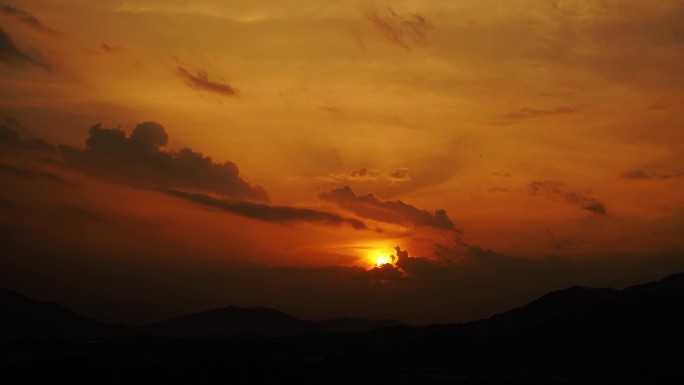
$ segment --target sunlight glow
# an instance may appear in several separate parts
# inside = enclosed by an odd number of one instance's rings
[[[393,262],[392,253],[388,251],[379,250],[375,250],[370,253],[369,258],[373,267],[381,266],[386,264],[390,264]]]

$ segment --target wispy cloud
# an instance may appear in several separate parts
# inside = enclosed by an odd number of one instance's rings
[[[16,46],[11,36],[0,28],[0,63],[17,68],[25,68],[29,66],[37,66],[45,69],[49,69],[49,66],[44,62],[25,53]]]
[[[605,203],[592,196],[587,193],[581,193],[573,190],[564,183],[556,181],[535,181],[529,184],[529,191],[534,195],[540,195],[555,198],[561,198],[570,204],[577,205],[582,209],[589,211],[597,215],[606,215],[606,210]]]
[[[292,207],[288,206],[276,206],[239,201],[233,201],[217,199],[205,194],[191,193],[175,190],[168,190],[160,189],[159,191],[172,196],[197,203],[204,206],[218,209],[236,215],[254,219],[266,222],[279,223],[305,222],[312,223],[317,223],[329,225],[348,225],[356,229],[366,229],[365,225],[362,221],[352,218],[343,217],[332,213],[305,208]]]
[[[518,111],[513,112],[509,113],[503,115],[504,118],[511,119],[521,120],[522,119],[529,119],[538,117],[556,115],[571,114],[575,113],[579,111],[579,107],[562,106],[557,108],[549,109],[523,108]]]
[[[62,33],[51,28],[46,25],[34,16],[26,11],[24,10],[0,3],[0,14],[14,19],[20,22],[21,24],[41,33],[54,36],[62,36]]]
[[[427,32],[431,27],[424,17],[418,14],[413,14],[404,16],[397,14],[392,8],[387,8],[383,10],[374,10],[367,12],[366,17],[385,40],[391,43],[408,50],[413,43],[425,44]]]
[[[414,207],[399,200],[381,200],[373,194],[359,195],[358,197],[350,187],[346,186],[345,187],[322,191],[318,195],[321,200],[332,203],[354,214],[362,217],[387,223],[399,224],[403,226],[426,227],[430,227],[442,230],[457,231],[453,223],[444,210],[437,210],[432,212]]]
[[[177,66],[176,70],[176,74],[180,77],[185,80],[186,84],[191,87],[200,90],[207,91],[227,96],[238,97],[238,91],[229,84],[218,81],[211,81],[207,72],[199,70],[194,73],[181,66]]]

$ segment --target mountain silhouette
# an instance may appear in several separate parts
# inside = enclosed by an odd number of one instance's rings
[[[419,384],[455,383],[474,384],[507,383],[574,383],[581,384],[684,383],[684,374],[682,370],[684,274],[676,274],[658,281],[634,286],[622,290],[589,288],[576,286],[549,293],[527,304],[484,320],[461,324],[432,325],[423,327],[394,326],[397,321],[342,318],[320,321],[301,320],[274,309],[228,307],[187,315],[150,325],[139,331],[99,340],[94,344],[70,340],[56,344],[50,337],[89,338],[110,333],[112,327],[84,318],[58,305],[38,301],[0,289],[0,337],[14,337],[16,341],[0,342],[0,370],[17,374],[36,373],[86,373],[91,379],[104,373],[129,378],[143,369],[151,379],[196,381],[199,375],[208,381],[228,375],[237,382],[288,381],[308,383],[396,383]],[[28,340],[16,337],[39,337]]]
[[[125,333],[126,328],[107,325],[84,317],[60,305],[36,300],[6,289],[0,289],[0,338],[56,338],[77,339],[109,337]]]
[[[495,336],[504,334],[509,338],[523,341],[542,342],[549,344],[570,343],[574,344],[598,340],[640,340],[683,336],[681,325],[684,325],[684,312],[682,306],[684,302],[684,273],[679,273],[654,282],[629,287],[621,291],[607,288],[597,289],[576,286],[563,290],[552,292],[528,304],[504,313],[496,314],[489,319],[472,322],[462,326],[466,332],[475,336]]]
[[[323,330],[337,333],[346,332],[360,332],[389,327],[402,326],[403,324],[396,320],[392,319],[376,320],[361,318],[340,317],[338,318],[317,321],[317,323]]]
[[[320,330],[320,326],[311,321],[301,320],[277,310],[263,307],[255,308],[243,308],[230,306],[222,308],[186,315],[166,320],[141,328],[142,331],[152,334],[181,337],[216,336],[227,336],[241,334],[257,334],[267,336],[283,336],[303,333],[315,330]]]
[[[466,325],[469,332],[475,335],[486,335],[500,333],[518,329],[535,327],[545,322],[583,308],[620,296],[620,290],[608,288],[597,289],[578,286],[574,286],[567,289],[551,292],[525,305],[506,312],[495,314],[491,318],[472,322]]]

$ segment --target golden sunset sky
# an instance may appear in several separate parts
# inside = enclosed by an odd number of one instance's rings
[[[632,284],[684,269],[684,3],[679,0],[399,0],[395,1],[233,0],[3,0],[0,6],[0,240],[7,251],[0,259],[0,286],[67,303],[83,313],[115,322],[136,323],[219,305],[274,306],[301,317],[354,316],[396,318],[408,322],[456,322],[486,316],[548,291],[573,284],[605,286]]]

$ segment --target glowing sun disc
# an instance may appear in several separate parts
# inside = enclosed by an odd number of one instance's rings
[[[392,262],[391,258],[388,254],[381,252],[376,252],[371,256],[371,260],[372,260],[375,266],[381,266],[387,264],[391,264]]]

